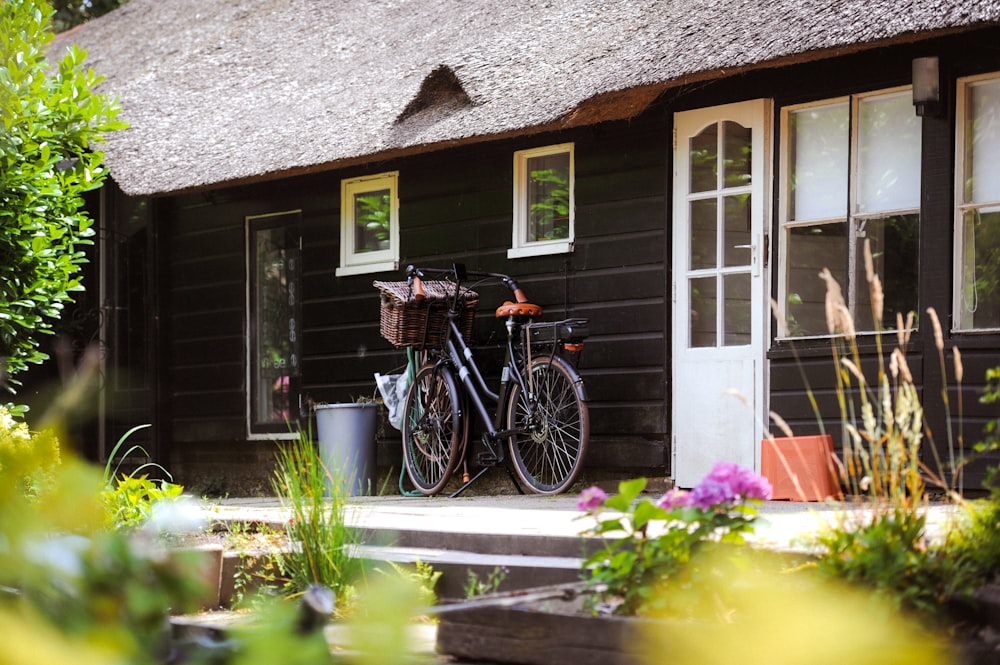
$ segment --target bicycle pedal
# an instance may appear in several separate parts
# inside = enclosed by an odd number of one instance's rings
[[[481,467],[488,466],[493,466],[497,465],[499,461],[496,455],[488,451],[481,451],[476,454],[476,464]]]

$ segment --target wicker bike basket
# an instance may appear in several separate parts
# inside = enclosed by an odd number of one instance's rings
[[[452,283],[442,280],[428,280],[422,282],[426,297],[421,301],[414,300],[410,286],[406,281],[397,282],[375,281],[373,285],[380,290],[381,305],[380,318],[380,334],[396,347],[436,347],[442,344],[448,320],[447,313],[456,286]],[[457,324],[466,342],[471,338],[476,308],[479,298],[478,293],[460,286],[461,313]]]

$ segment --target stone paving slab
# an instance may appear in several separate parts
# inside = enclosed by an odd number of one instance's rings
[[[502,547],[513,542],[510,536],[530,537],[534,540],[577,538],[592,522],[576,508],[577,496],[568,494],[559,496],[511,495],[461,497],[404,497],[400,496],[350,497],[344,511],[348,522],[357,527],[374,530],[441,534],[443,546],[449,534],[476,534],[496,537]],[[801,547],[801,540],[846,511],[864,511],[865,507],[849,502],[809,502],[771,501],[760,505],[759,512],[761,517],[751,541],[766,547],[781,549]],[[202,502],[202,516],[209,521],[250,521],[267,523],[278,528],[287,521],[289,513],[275,497],[209,499]],[[933,538],[939,533],[955,510],[950,504],[932,504],[928,510],[928,535]],[[565,549],[550,554],[565,557]],[[549,555],[544,550],[532,552],[538,555]]]

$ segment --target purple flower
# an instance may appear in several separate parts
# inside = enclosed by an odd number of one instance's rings
[[[693,494],[697,493],[697,498],[692,500],[700,506],[711,506],[726,502],[734,502],[746,499],[768,501],[772,495],[772,487],[766,479],[751,470],[730,462],[717,462],[700,484],[707,485],[699,492],[697,486]]]
[[[691,498],[689,492],[675,488],[668,491],[656,504],[659,507],[668,510],[687,507]]]
[[[704,510],[709,510],[722,504],[731,502],[735,497],[732,489],[727,482],[714,478],[709,474],[691,491],[689,502],[691,506]]]
[[[608,498],[606,492],[596,486],[592,486],[585,489],[581,492],[577,502],[577,506],[579,510],[588,512],[600,508]]]

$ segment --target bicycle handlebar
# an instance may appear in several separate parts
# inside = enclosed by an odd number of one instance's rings
[[[422,283],[426,273],[437,276],[454,276],[456,284],[461,283],[460,274],[466,276],[494,278],[500,281],[511,290],[517,303],[525,303],[529,302],[526,296],[513,277],[500,273],[473,271],[468,271],[458,265],[449,269],[429,268],[420,268],[410,265],[404,271],[412,288],[414,299],[418,301],[423,300],[426,296]]]

